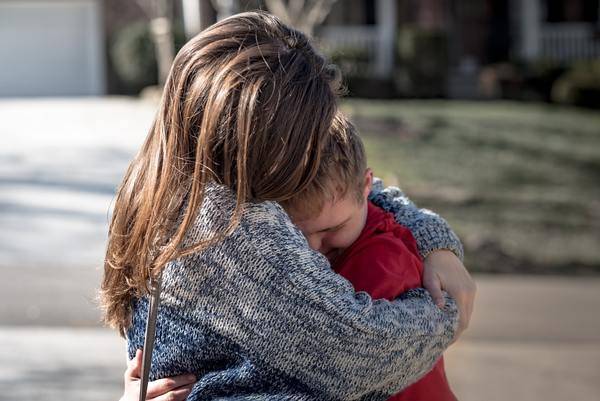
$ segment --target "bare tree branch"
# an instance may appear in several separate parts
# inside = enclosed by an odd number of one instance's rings
[[[315,27],[323,23],[325,19],[330,12],[333,5],[337,0],[290,0],[286,1],[282,0],[265,0],[265,3],[270,12],[279,17],[285,23],[289,24],[306,33],[312,35]]]
[[[154,45],[158,70],[158,80],[160,85],[164,85],[174,58],[174,50],[172,26],[172,13],[171,2],[168,0],[136,0],[136,2],[149,20],[149,24],[152,40]]]
[[[269,11],[281,19],[284,23],[288,24],[293,25],[292,19],[285,4],[284,4],[283,0],[265,0],[266,5]]]
[[[295,1],[289,1],[289,6],[290,14],[293,16],[294,20],[298,21],[302,16],[303,10],[305,6],[305,0],[297,0]]]
[[[230,16],[238,12],[239,12],[239,5],[237,0],[211,0],[212,5],[217,12],[217,19],[220,20]]]
[[[308,11],[305,15],[305,24],[312,27],[314,30],[314,27],[323,23],[327,16],[330,12],[333,5],[337,0],[317,0],[313,6]]]

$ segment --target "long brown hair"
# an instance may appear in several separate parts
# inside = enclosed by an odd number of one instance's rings
[[[244,203],[251,201],[285,201],[301,191],[311,182],[319,166],[322,148],[335,112],[339,75],[311,45],[305,35],[285,25],[272,15],[262,12],[251,12],[236,15],[215,24],[188,42],[177,55],[166,83],[156,117],[142,148],[131,163],[117,192],[109,233],[100,297],[105,322],[119,330],[123,336],[130,323],[132,298],[146,293],[148,280],[156,275],[169,261],[203,249],[221,239],[237,226]],[[213,237],[187,247],[182,247],[182,242],[203,201],[205,185],[211,181],[226,185],[235,193],[237,202],[228,228]]]

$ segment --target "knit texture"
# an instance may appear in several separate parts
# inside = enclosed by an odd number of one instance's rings
[[[409,291],[395,301],[373,300],[364,292],[355,293],[349,281],[333,272],[326,258],[310,249],[304,237],[277,202],[246,203],[240,223],[231,235],[210,248],[169,263],[163,272],[163,289],[157,323],[156,342],[152,360],[151,379],[192,372],[199,378],[187,400],[383,400],[412,383],[428,371],[452,340],[457,326],[457,309],[454,301],[449,297],[443,310],[435,306],[427,292],[421,289]],[[236,203],[231,190],[213,183],[206,188],[205,198],[196,221],[186,237],[185,244],[191,244],[226,226]],[[128,351],[130,359],[142,347],[148,306],[147,298],[135,300],[132,326],[128,333]],[[376,190],[374,196],[378,205],[397,209],[401,220],[421,215],[411,202]],[[437,231],[429,227],[419,239],[429,238],[424,250],[435,246],[435,234],[452,232],[446,227]],[[430,223],[445,226],[443,220],[426,218]],[[446,245],[452,239],[438,238],[439,243]],[[422,228],[421,223],[405,225]]]
[[[454,254],[462,260],[464,259],[464,253],[462,245],[459,239],[442,217],[427,209],[418,209],[412,201],[398,188],[392,186],[385,188],[381,179],[375,178],[373,183],[373,187],[369,196],[369,200],[386,211],[394,214],[396,221],[401,225],[410,229],[417,242],[420,254],[423,259],[434,250],[445,249],[451,250]]]

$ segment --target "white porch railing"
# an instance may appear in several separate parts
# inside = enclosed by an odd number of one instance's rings
[[[566,23],[558,23],[552,24],[548,23],[541,26],[540,33],[540,57],[563,62],[600,58],[600,38],[595,38],[594,26],[590,24]]]

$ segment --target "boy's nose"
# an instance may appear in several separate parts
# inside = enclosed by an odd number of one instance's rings
[[[317,236],[312,235],[314,236],[308,236],[308,241],[310,248],[316,251],[320,251],[320,250],[322,243],[321,239]]]

